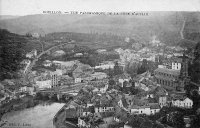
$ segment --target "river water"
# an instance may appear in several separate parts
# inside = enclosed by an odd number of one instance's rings
[[[5,124],[3,127],[4,128],[53,128],[53,118],[58,111],[58,110],[64,106],[64,103],[42,103],[44,104],[40,104],[32,108],[30,108],[18,111],[14,111],[7,113],[4,116],[3,114],[2,120],[7,120],[6,126]]]

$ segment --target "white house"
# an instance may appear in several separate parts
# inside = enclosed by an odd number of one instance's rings
[[[106,93],[106,92],[108,88],[108,84],[105,84],[105,86],[101,87],[100,90],[101,93]]]
[[[65,52],[62,50],[58,50],[54,52],[53,55],[54,56],[60,56],[65,55]]]
[[[98,105],[96,106],[95,107],[95,113],[104,112],[114,112],[114,107],[111,105]]]
[[[22,86],[24,87],[20,87],[20,92],[26,92],[30,94],[31,95],[35,95],[34,88],[35,87],[27,86]]]
[[[48,67],[50,67],[52,64],[53,63],[49,60],[45,60],[43,63],[43,66]]]
[[[28,58],[32,58],[37,56],[37,50],[35,49],[30,52],[26,54],[27,59]]]
[[[95,69],[104,69],[102,70],[107,69],[113,69],[115,65],[114,62],[108,61],[110,62],[106,62],[99,64],[101,65],[95,66]]]
[[[193,101],[191,99],[187,98],[179,99],[181,98],[177,99],[173,99],[172,101],[172,105],[177,107],[186,108],[192,108],[193,104]]]
[[[142,114],[149,115],[153,115],[161,110],[160,109],[160,108],[158,104],[156,103],[153,104],[144,106],[140,106],[134,105],[131,107],[130,112],[132,114]]]
[[[93,77],[93,79],[102,79],[107,78],[107,74],[103,72],[96,72],[92,74],[91,73],[91,77]]]
[[[80,77],[76,77],[78,78],[75,78],[75,83],[81,83],[81,79],[82,80]]]
[[[52,83],[51,79],[47,80],[36,81],[36,83],[37,87],[41,90],[48,88],[51,88],[52,87],[51,83]]]
[[[32,37],[39,38],[41,36],[37,33],[32,33]]]
[[[159,104],[161,108],[162,108],[162,107],[167,105],[167,96],[160,96],[159,99]]]
[[[181,70],[181,63],[177,62],[172,62],[172,69],[177,70]]]
[[[75,57],[79,57],[83,56],[83,53],[77,53],[73,56]]]
[[[100,53],[108,51],[105,49],[98,49],[97,52]]]
[[[122,87],[123,87],[123,84],[126,80],[128,83],[131,79],[130,75],[126,74],[128,73],[123,73],[123,74],[115,76],[115,79],[118,80],[119,84],[120,82]]]
[[[90,126],[90,123],[85,122],[84,118],[80,118],[79,116],[78,121],[78,125],[77,123],[78,127],[81,127],[90,128],[91,124]]]

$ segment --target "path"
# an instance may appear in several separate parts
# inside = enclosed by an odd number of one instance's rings
[[[181,39],[184,40],[189,41],[194,43],[198,43],[192,40],[185,39],[184,36],[183,32],[184,30],[186,21],[184,19],[182,27],[180,31]]]
[[[27,80],[27,75],[28,75],[32,68],[41,56],[47,53],[53,49],[57,47],[59,47],[70,43],[68,42],[66,43],[60,44],[52,47],[40,53],[31,63],[31,65],[30,63],[28,68],[27,66],[27,69],[25,73],[25,77]]]

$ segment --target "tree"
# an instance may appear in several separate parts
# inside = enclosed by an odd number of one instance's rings
[[[26,39],[22,36],[17,35],[9,32],[6,30],[2,30],[1,28],[0,33],[0,68],[0,80],[7,79],[16,78],[17,76],[17,71],[21,68],[21,64],[20,64],[24,57],[24,49],[23,49],[25,45]]]
[[[50,95],[46,94],[44,95],[42,100],[46,101],[49,100],[49,96]]]
[[[58,100],[57,95],[55,93],[51,98],[51,99],[53,102],[57,102]]]
[[[189,73],[191,76],[191,81],[198,83],[200,83],[200,42],[198,42],[194,50],[194,57],[193,64],[189,65],[190,66],[189,69]]]
[[[123,73],[122,69],[121,68],[118,63],[119,62],[116,62],[114,68],[114,75],[118,75]]]
[[[193,110],[195,111],[200,107],[200,103],[199,100],[200,96],[198,92],[198,90],[192,90],[191,93],[191,98],[193,102]]]
[[[141,74],[147,71],[148,69],[148,63],[146,59],[143,59],[142,65],[139,67],[137,73],[140,74]]]
[[[38,100],[42,100],[43,99],[43,95],[39,92],[37,93],[36,94],[35,99]]]

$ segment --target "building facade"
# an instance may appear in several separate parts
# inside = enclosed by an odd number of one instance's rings
[[[155,79],[157,83],[164,87],[165,89],[170,90],[176,90],[178,83],[177,83],[179,78],[180,72],[180,70],[169,69],[165,68],[157,68],[154,72]]]

